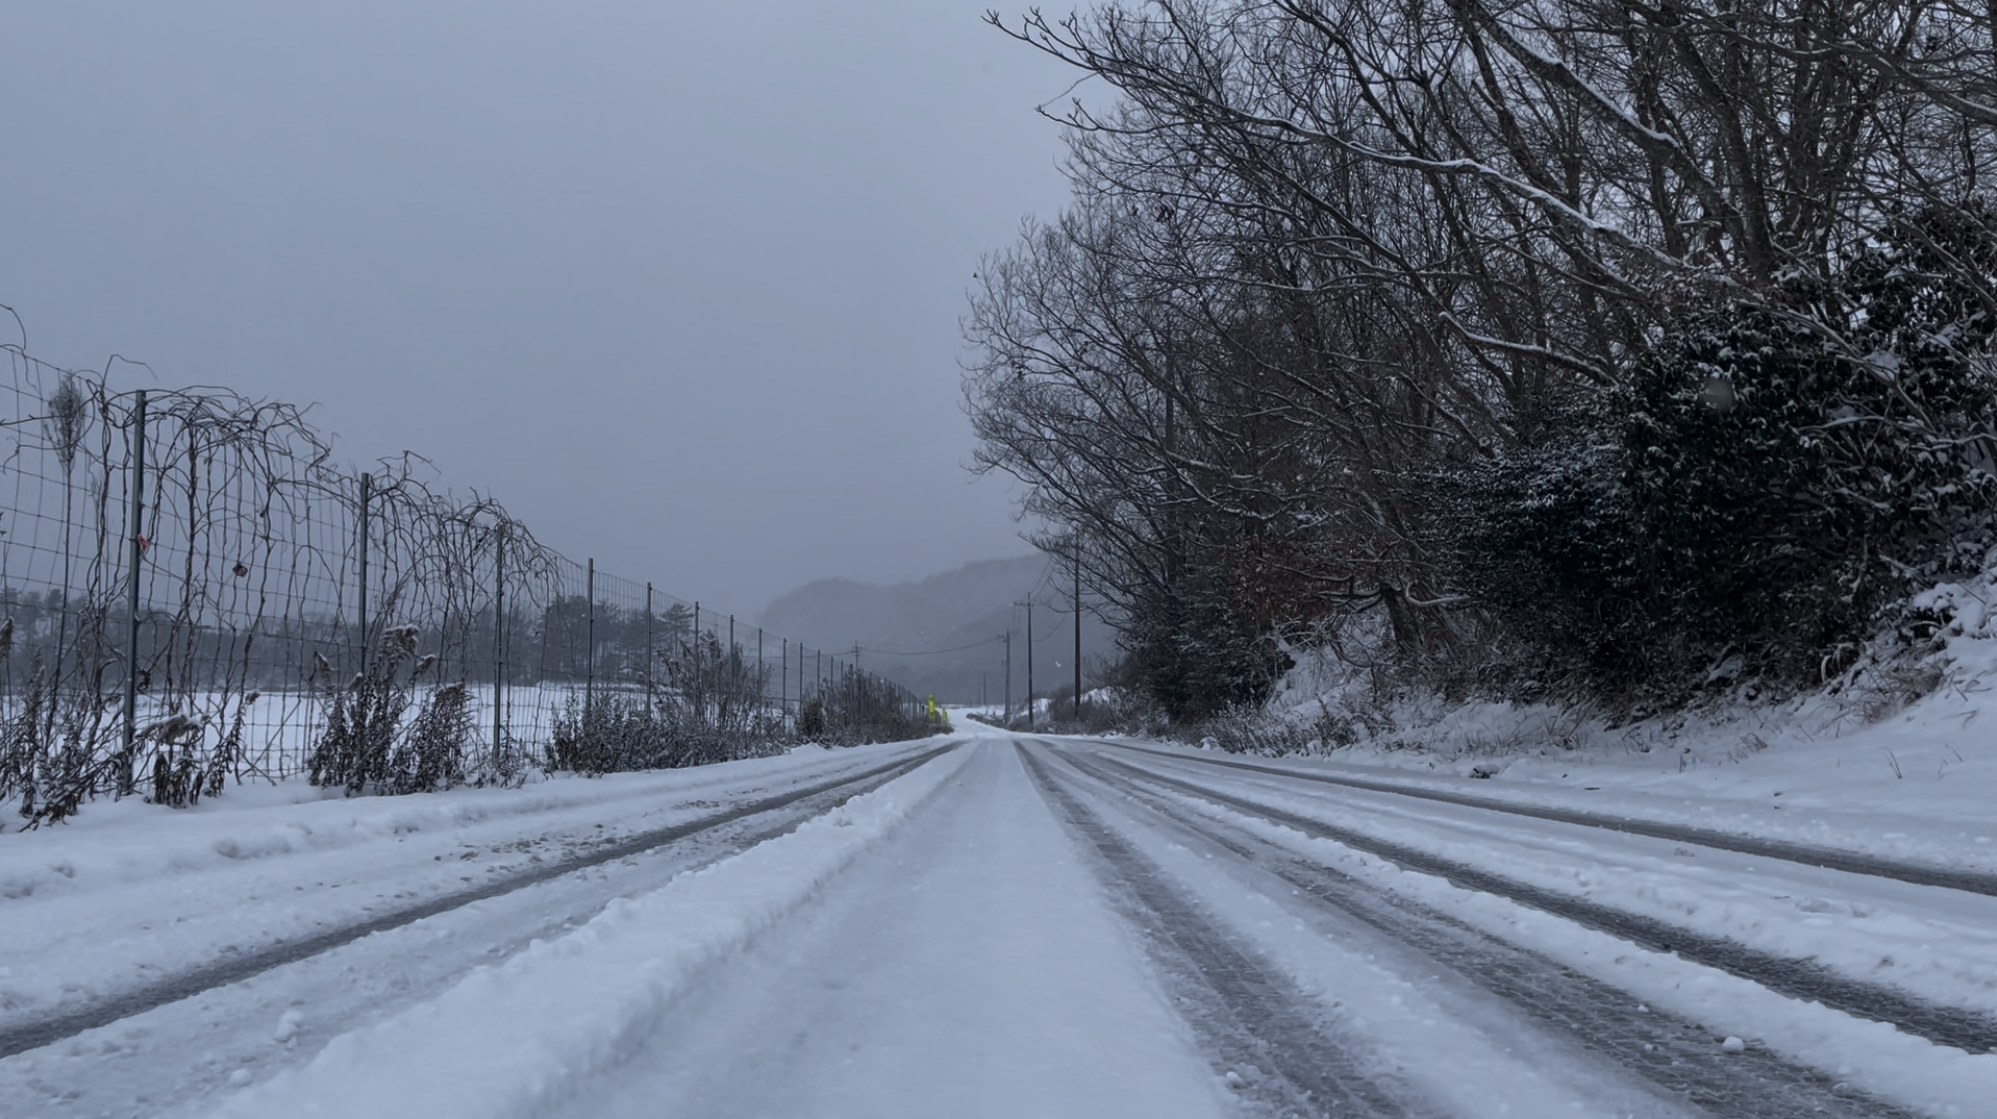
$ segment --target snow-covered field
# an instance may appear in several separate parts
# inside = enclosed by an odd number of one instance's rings
[[[1997,1080],[1997,845],[1984,839],[1993,747],[1965,733],[1940,777],[1887,767],[1840,766],[1837,746],[1780,743],[1683,768],[1662,750],[1517,756],[1489,778],[1398,751],[1352,760],[1248,758],[1154,743],[1010,735],[959,717],[953,738],[790,755],[689,770],[402,798],[329,799],[296,785],[230,794],[185,812],[100,804],[68,826],[0,836],[0,1112],[8,1115],[449,1116],[1991,1115]]]

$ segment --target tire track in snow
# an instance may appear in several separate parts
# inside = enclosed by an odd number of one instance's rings
[[[1236,769],[1367,791],[1394,795],[1707,847],[1803,865],[1997,897],[1997,875],[1903,862],[1807,844],[1739,835],[1705,828],[1518,803],[1467,794],[1257,764],[1238,760],[1195,756],[1091,738],[1088,743],[1180,761]]]
[[[790,806],[814,796],[877,779],[888,781],[954,748],[954,742],[914,756],[742,805],[733,809],[679,824],[644,832],[590,851],[497,880],[296,940],[281,943],[212,963],[67,1013],[0,1030],[0,1060],[51,1045],[91,1030],[327,952],[374,933],[389,931],[443,913],[608,862],[636,855],[696,834]],[[749,845],[767,836],[757,835]]]
[[[1216,1073],[1228,1077],[1241,1096],[1276,1116],[1360,1116],[1390,1119],[1431,1114],[1403,1088],[1368,1077],[1353,1058],[1305,1008],[1312,1003],[1291,981],[1258,963],[1181,894],[1164,885],[1162,873],[1052,776],[1042,762],[1015,742],[1018,757],[1051,811],[1097,857],[1111,901],[1144,934],[1146,955],[1164,974],[1180,1010],[1214,1060]],[[1259,1075],[1244,1079],[1238,1070],[1255,1070]]]
[[[1736,1054],[1721,1050],[1712,1031],[1677,1015],[1646,1009],[1620,989],[1420,904],[1361,882],[1222,823],[1188,814],[1185,806],[1070,756],[1063,759],[1076,769],[1118,791],[1132,795],[1180,827],[1228,848],[1318,901],[1355,918],[1513,1004],[1535,1020],[1694,1105],[1729,1119],[1799,1119],[1808,1115],[1842,1119],[1911,1119],[1911,1114],[1853,1089],[1815,1070],[1792,1064],[1757,1046]]]
[[[1997,1048],[1997,1022],[1975,1011],[1927,1003],[1895,989],[1842,975],[1822,965],[1763,952],[1733,941],[1542,889],[1347,828],[1325,823],[1104,757],[1100,760],[1140,781],[1158,784],[1386,859],[1405,868],[1443,878],[1459,888],[1493,894],[1653,950],[1668,953],[1743,978],[1790,998],[1816,1002],[1854,1016],[1885,1023],[1909,1034],[1977,1055]]]

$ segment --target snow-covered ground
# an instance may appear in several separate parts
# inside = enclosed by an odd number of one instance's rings
[[[1631,720],[1571,706],[1408,700],[1381,713],[1392,725],[1325,754],[1344,764],[1435,775],[1489,777],[1484,795],[1567,802],[1574,791],[1597,810],[1663,817],[1809,842],[1818,840],[1894,857],[1983,868],[1997,867],[1997,822],[1986,807],[1997,802],[1997,728],[1988,709],[1997,690],[1997,569],[1977,580],[1934,587],[1913,601],[1946,622],[1922,649],[1896,649],[1890,637],[1829,686],[1779,702],[1756,700],[1753,685],[1724,679],[1686,711]],[[1351,673],[1327,655],[1301,653],[1270,706],[1273,718],[1309,733],[1322,719],[1341,716]]]
[[[640,895],[823,812],[834,801],[876,784],[935,744],[912,743],[836,751],[807,746],[784,756],[660,773],[543,781],[523,789],[472,789],[397,798],[330,798],[301,782],[236,789],[191,809],[169,812],[133,801],[97,804],[66,825],[0,836],[0,1058],[0,1114],[150,1115],[200,1113],[218,1092],[265,1078],[347,1031],[442,994],[474,971],[586,925],[617,897]],[[858,777],[790,804],[751,809]]]
[[[1489,778],[1393,752],[1352,760],[1247,758],[1161,744],[1012,735],[960,717],[950,739],[788,755],[690,770],[402,798],[330,799],[291,784],[171,813],[133,804],[95,806],[71,825],[0,837],[0,1115],[477,1116],[1990,1115],[1997,1074],[1997,857],[1965,786],[1997,759],[1966,735],[1941,778],[1847,776],[1835,749],[1777,744],[1682,769],[1660,753],[1518,755]]]

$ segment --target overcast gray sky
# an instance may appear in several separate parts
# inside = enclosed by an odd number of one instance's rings
[[[1058,130],[1033,109],[1062,95],[1072,76],[979,23],[984,5],[947,0],[594,3],[146,3],[14,3],[0,21],[0,301],[20,311],[34,355],[70,367],[100,368],[111,351],[152,364],[162,385],[221,384],[251,396],[310,402],[344,458],[359,462],[410,448],[433,459],[448,486],[490,491],[561,552],[745,615],[799,583],[832,574],[884,582],[1023,551],[1005,480],[968,481],[972,437],[960,406],[958,321],[978,255],[1009,243],[1022,216],[1062,206]],[[121,366],[114,387],[152,384]]]

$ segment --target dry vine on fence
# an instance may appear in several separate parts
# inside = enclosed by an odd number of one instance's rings
[[[0,392],[0,487],[0,797],[30,823],[63,820],[99,794],[139,794],[158,804],[188,806],[239,781],[297,776],[352,794],[428,791],[466,782],[515,784],[536,768],[599,771],[704,762],[767,751],[794,736],[805,693],[830,687],[775,665],[718,632],[718,617],[653,592],[580,566],[542,545],[490,497],[461,498],[429,486],[430,464],[411,454],[358,472],[342,466],[299,408],[211,388],[111,392],[108,376],[54,368],[9,344],[11,380]],[[823,733],[851,740],[921,733],[914,697],[894,684],[868,682],[894,719],[871,709]]]

